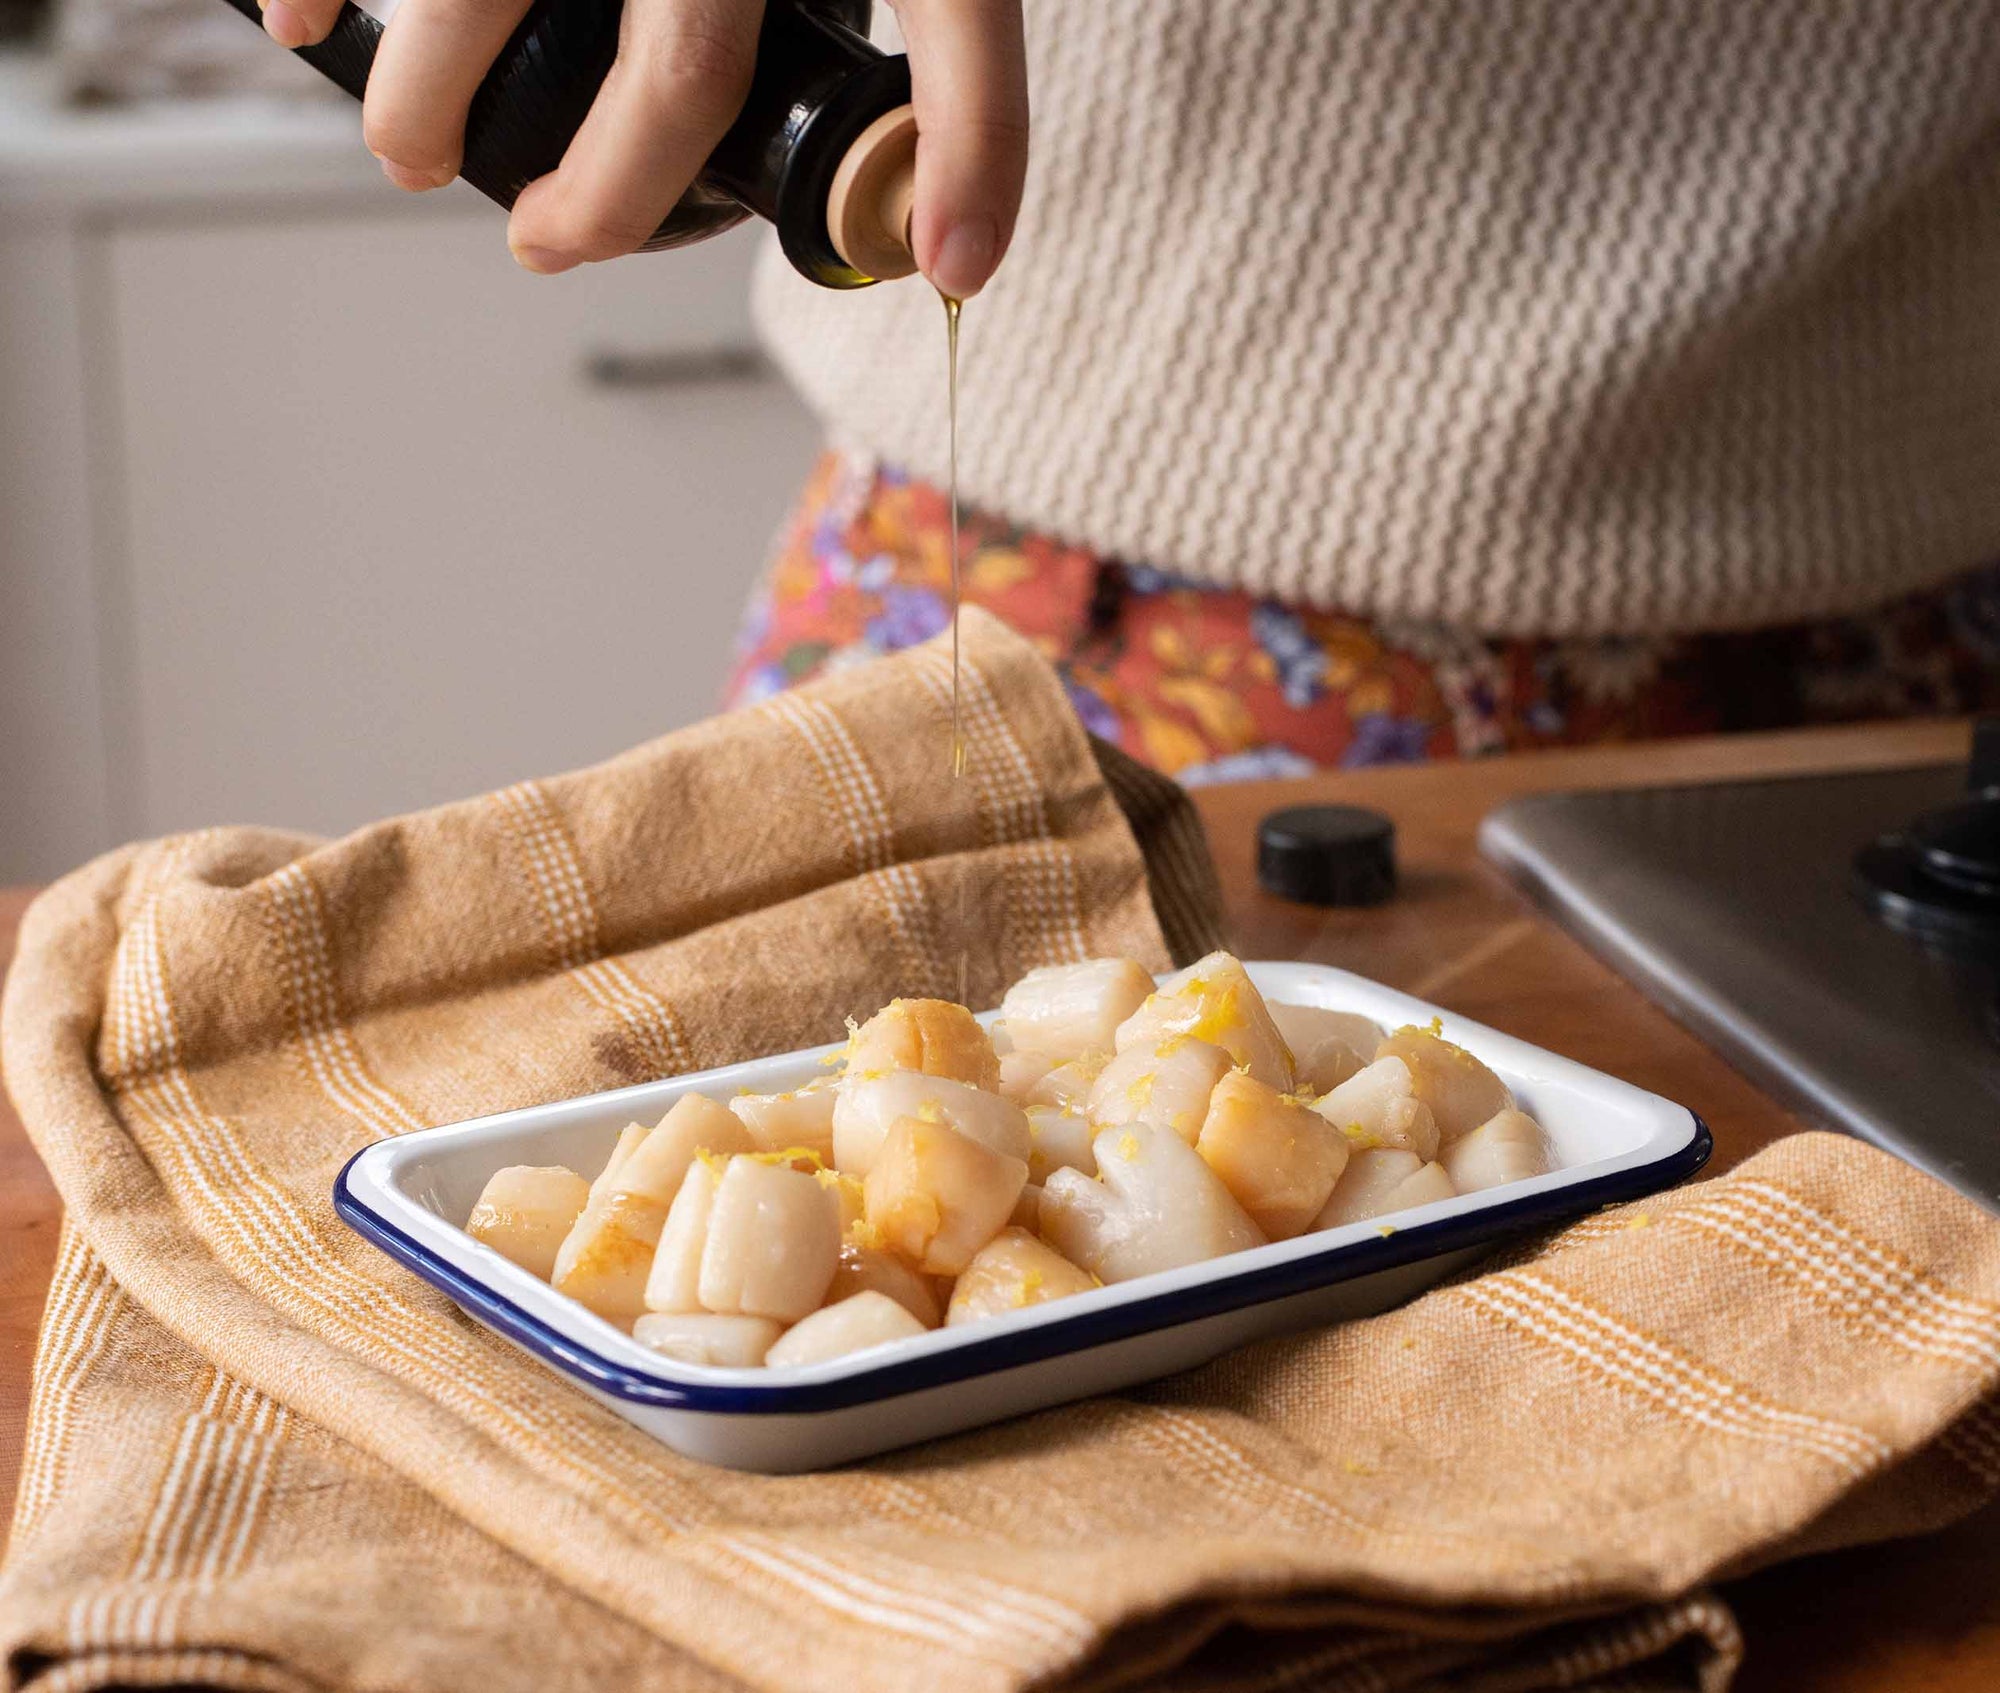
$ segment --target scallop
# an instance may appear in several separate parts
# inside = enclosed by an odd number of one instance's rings
[[[511,1166],[498,1171],[487,1181],[466,1223],[467,1233],[542,1280],[550,1280],[561,1244],[588,1202],[589,1186],[580,1175],[564,1167]]]
[[[1326,1204],[1312,1225],[1319,1230],[1382,1216],[1451,1197],[1456,1193],[1450,1178],[1440,1163],[1423,1161],[1413,1153],[1385,1147],[1354,1152]]]
[[[713,1367],[754,1367],[763,1364],[768,1350],[784,1331],[783,1325],[768,1318],[691,1312],[658,1312],[642,1315],[633,1323],[632,1338],[652,1350],[680,1362]]]
[[[684,1094],[658,1123],[619,1162],[608,1182],[585,1208],[559,1249],[551,1278],[554,1287],[610,1320],[628,1321],[644,1309],[654,1253],[671,1206],[700,1151],[723,1153],[751,1150],[748,1132],[732,1113],[701,1094]]]
[[[747,1128],[733,1112],[705,1096],[691,1093],[682,1096],[621,1164],[607,1195],[623,1195],[658,1205],[662,1219],[687,1172],[702,1151],[723,1156],[758,1149]]]
[[[1458,1193],[1476,1192],[1541,1175],[1554,1167],[1553,1149],[1544,1130],[1534,1118],[1516,1108],[1501,1111],[1474,1130],[1445,1146],[1439,1158]]]
[[[1044,1054],[1011,1050],[999,1055],[999,1075],[998,1090],[1002,1096],[1017,1103],[1026,1103],[1028,1095],[1050,1072],[1058,1068],[1060,1061]]]
[[[1098,1284],[1093,1277],[1024,1229],[1010,1227],[981,1249],[954,1283],[946,1318],[948,1327],[1088,1291]]]
[[[1266,1003],[1272,1018],[1293,1054],[1296,1086],[1316,1094],[1327,1093],[1366,1066],[1383,1038],[1383,1030],[1370,1019],[1356,1014],[1272,1001]]]
[[[626,1323],[644,1309],[643,1297],[662,1223],[662,1207],[614,1193],[594,1205],[589,1205],[563,1241],[551,1271],[551,1286],[609,1321]]]
[[[1044,1107],[1086,1109],[1092,1089],[1103,1071],[1112,1060],[1112,1053],[1108,1047],[1055,1066],[1027,1090],[1022,1103],[1029,1109]]]
[[[838,1204],[833,1194],[809,1173],[754,1156],[729,1159],[709,1207],[696,1289],[701,1307],[715,1313],[765,1317],[784,1323],[795,1322],[823,1304],[837,1267],[841,1241]]]
[[[635,1122],[626,1125],[622,1130],[605,1165],[590,1185],[589,1198],[594,1201],[607,1188],[623,1161],[651,1131],[645,1126]]]
[[[810,1314],[786,1332],[765,1354],[765,1365],[775,1368],[808,1366],[925,1334],[925,1326],[898,1302],[883,1293],[865,1290]]]
[[[1169,1036],[1185,1036],[1225,1049],[1234,1064],[1282,1092],[1294,1087],[1293,1057],[1269,1010],[1240,961],[1227,952],[1216,952],[1164,981],[1116,1031],[1115,1048],[1120,1055],[1133,1048],[1158,1048]]]
[[[1030,1144],[1027,1158],[1030,1182],[1043,1182],[1054,1169],[1067,1167],[1081,1170],[1084,1174],[1096,1174],[1096,1165],[1091,1143],[1096,1130],[1081,1110],[1040,1107],[1028,1110]]]
[[[881,1292],[907,1309],[926,1329],[937,1327],[943,1318],[938,1281],[915,1270],[891,1251],[849,1243],[840,1248],[839,1262],[824,1302],[832,1305],[863,1291]]]
[[[1107,1064],[1089,1093],[1088,1114],[1094,1129],[1140,1124],[1168,1129],[1192,1144],[1205,1120],[1213,1088],[1233,1067],[1227,1051],[1191,1037],[1168,1036],[1158,1049],[1134,1047],[1120,1053]]]
[[[1127,958],[1110,958],[1032,969],[1009,989],[1001,1006],[1001,1017],[1016,1052],[1040,1052],[1061,1061],[1112,1048],[1118,1027],[1135,1013],[1153,990],[1153,978],[1141,965]]]
[[[1372,1062],[1315,1103],[1312,1110],[1345,1135],[1355,1150],[1390,1148],[1414,1153],[1420,1161],[1436,1157],[1440,1131],[1429,1107],[1418,1097],[1415,1079],[1407,1062],[1393,1055]]]
[[[803,1148],[830,1165],[833,1161],[833,1116],[838,1097],[836,1084],[829,1078],[790,1092],[763,1095],[741,1094],[729,1101],[729,1110],[743,1123],[757,1151],[776,1152]]]
[[[823,1169],[815,1172],[815,1179],[834,1197],[842,1235],[844,1239],[866,1213],[862,1179],[837,1169]]]
[[[1377,1058],[1392,1056],[1403,1059],[1412,1074],[1416,1096],[1428,1107],[1436,1121],[1441,1141],[1448,1144],[1515,1104],[1510,1092],[1496,1073],[1469,1052],[1428,1029],[1406,1026],[1387,1037],[1377,1050]]]
[[[893,1124],[906,1116],[945,1124],[1001,1154],[1026,1161],[1031,1143],[1028,1120],[1021,1107],[998,1095],[955,1081],[911,1071],[897,1071],[853,1078],[841,1083],[833,1118],[834,1162],[839,1169],[866,1178]]]
[[[643,1290],[643,1304],[651,1311],[685,1312],[700,1311],[700,1272],[710,1213],[721,1174],[720,1160],[703,1160],[691,1167],[667,1215]]]
[[[1350,1155],[1346,1138],[1320,1115],[1244,1073],[1232,1070],[1215,1087],[1196,1150],[1263,1232],[1273,1240],[1292,1238],[1308,1229],[1325,1204]]]
[[[905,1117],[893,1126],[864,1182],[867,1226],[880,1241],[927,1274],[958,1275],[982,1246],[1006,1226],[1027,1180],[1025,1160],[1003,1154],[943,1123]]]
[[[1040,1205],[1043,1189],[1041,1185],[1031,1180],[1024,1185],[1009,1218],[1009,1225],[1038,1233],[1040,1225]]]
[[[1053,1172],[1045,1186],[1039,1215],[1045,1241],[1064,1257],[1108,1283],[1200,1261],[1263,1244],[1265,1236],[1203,1159],[1173,1130],[1136,1124],[1101,1132],[1094,1146],[1100,1174],[1096,1180],[1066,1168]]]
[[[1000,1081],[999,1061],[990,1038],[964,1006],[936,999],[895,999],[860,1026],[850,1042],[846,1060],[845,1078],[881,1071],[908,1070],[955,1080],[996,1092]]]

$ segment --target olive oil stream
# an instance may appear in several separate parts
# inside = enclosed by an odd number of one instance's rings
[[[965,776],[967,755],[963,737],[960,700],[960,618],[961,596],[960,524],[958,481],[958,373],[959,335],[962,300],[941,293],[947,324],[948,405],[948,476],[950,556],[950,599],[952,646],[952,722],[951,769],[954,780]]]
[[[958,372],[961,299],[941,293],[947,327],[948,405],[948,475],[950,566],[951,663],[952,669],[950,770],[954,786],[963,781],[969,760],[962,723],[960,632],[961,591],[960,516],[958,480]],[[958,913],[957,1003],[969,1003],[969,881],[962,875],[959,882]]]

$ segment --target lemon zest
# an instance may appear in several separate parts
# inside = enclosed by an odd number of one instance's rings
[[[1249,1026],[1251,1020],[1244,997],[1246,983],[1231,978],[1220,982],[1198,976],[1188,981],[1174,998],[1189,1003],[1186,1021],[1178,1031],[1186,1037],[1227,1046],[1226,1034]]]
[[[843,1065],[850,1063],[858,1044],[861,1025],[850,1015],[843,1020],[848,1036],[840,1050],[824,1057],[819,1061],[822,1066]]]
[[[776,1165],[794,1165],[801,1161],[806,1161],[814,1174],[825,1170],[825,1161],[815,1149],[802,1146],[794,1146],[779,1150],[737,1155],[759,1164]]]

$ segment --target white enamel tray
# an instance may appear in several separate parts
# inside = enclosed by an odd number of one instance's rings
[[[333,1203],[350,1225],[488,1326],[638,1427],[685,1454],[718,1465],[776,1473],[815,1469],[1172,1373],[1261,1337],[1375,1313],[1412,1297],[1499,1240],[1674,1184],[1702,1166],[1711,1150],[1707,1129],[1689,1109],[1344,971],[1294,963],[1250,963],[1248,972],[1267,998],[1360,1013],[1388,1028],[1442,1018],[1443,1033],[1491,1065],[1551,1135],[1561,1167],[1535,1179],[1141,1278],[828,1363],[789,1369],[713,1369],[666,1360],[461,1231],[486,1179],[501,1166],[562,1164],[594,1176],[628,1121],[655,1122],[682,1092],[785,1091],[823,1074],[829,1046],[423,1131],[364,1148],[339,1175]]]

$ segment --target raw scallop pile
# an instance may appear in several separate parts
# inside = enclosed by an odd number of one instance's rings
[[[687,1363],[726,1367],[807,1365],[1179,1266],[1533,1176],[1553,1167],[1548,1139],[1488,1067],[1429,1028],[1384,1032],[1360,1016],[1264,1001],[1236,958],[1217,952],[1157,987],[1138,964],[1115,958],[1033,971],[1009,990],[991,1037],[962,1005],[897,999],[855,1030],[837,1072],[791,1093],[718,1100],[687,1094],[654,1126],[629,1125],[594,1182],[564,1168],[509,1167],[493,1175],[466,1225],[473,1236],[657,1351]]]

